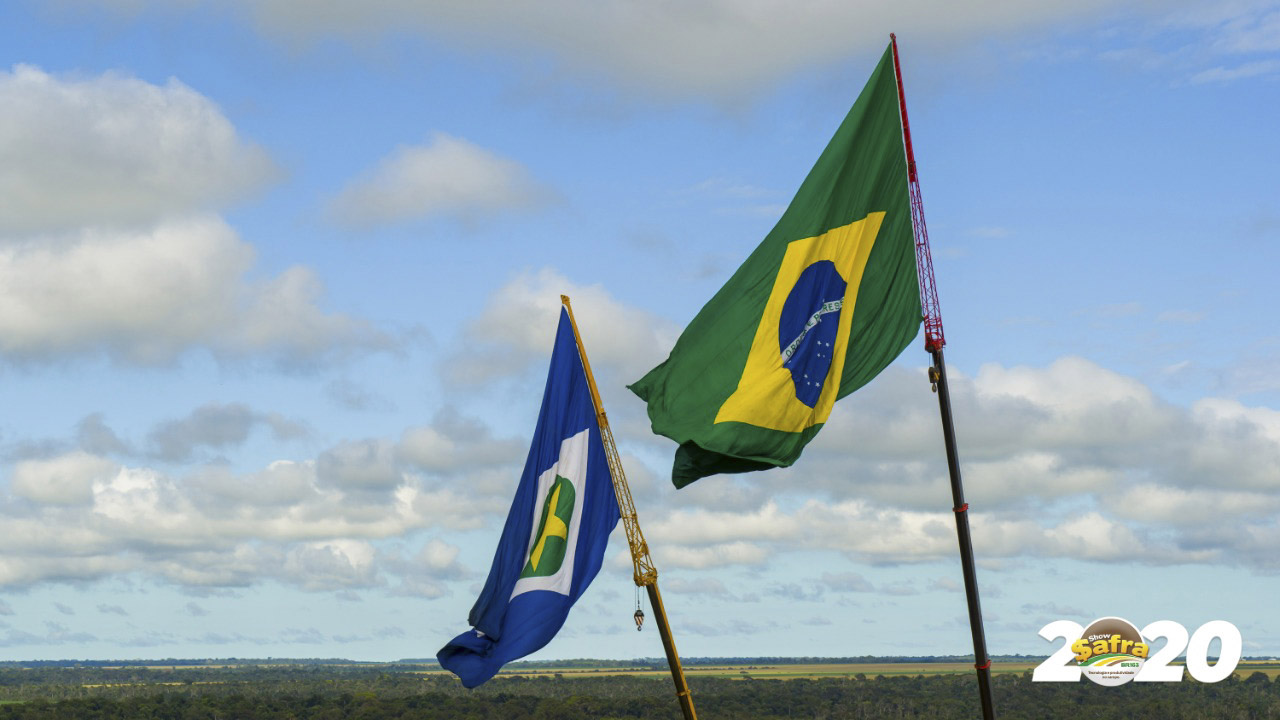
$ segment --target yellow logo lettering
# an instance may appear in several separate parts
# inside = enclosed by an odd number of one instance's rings
[[[1093,653],[1087,641],[1083,637],[1073,643],[1071,647],[1072,651],[1077,653],[1076,658],[1077,662],[1083,662],[1093,655]]]

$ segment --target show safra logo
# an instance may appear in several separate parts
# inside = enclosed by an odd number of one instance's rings
[[[1070,645],[1077,662],[1090,680],[1105,686],[1116,686],[1131,681],[1140,670],[1149,653],[1149,647],[1136,627],[1122,618],[1108,617],[1097,620],[1084,630],[1083,636]]]
[[[1179,682],[1187,674],[1201,683],[1213,683],[1231,677],[1242,657],[1243,643],[1239,629],[1229,621],[1217,620],[1206,622],[1189,635],[1187,629],[1176,621],[1160,620],[1149,623],[1140,630],[1127,621],[1116,617],[1104,617],[1093,622],[1086,628],[1071,620],[1055,620],[1039,630],[1040,637],[1048,641],[1063,640],[1059,648],[1035,668],[1032,675],[1033,682],[1078,682],[1082,675],[1103,686],[1117,686],[1129,682]],[[1216,641],[1218,646],[1217,658],[1211,659],[1210,648]],[[1162,638],[1167,641],[1151,652],[1152,642]],[[1181,656],[1184,664],[1174,663]]]

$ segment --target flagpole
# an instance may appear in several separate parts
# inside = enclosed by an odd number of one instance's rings
[[[685,720],[696,720],[696,713],[690,692],[675,645],[657,583],[658,574],[639,526],[635,508],[611,431],[576,323],[568,296],[560,295],[562,303],[568,314],[592,397],[615,491],[616,498],[632,556],[634,571],[634,581],[637,587],[645,587],[651,603],[674,683],[678,700]]]
[[[969,506],[964,497],[943,352],[945,343],[916,167],[908,121],[895,34],[890,34],[908,170],[910,202],[917,254],[918,273],[924,324],[926,351],[930,353],[933,363],[929,370],[929,378],[938,396],[956,523],[980,695],[984,720],[995,719],[990,670],[991,662],[986,646],[968,516]]]

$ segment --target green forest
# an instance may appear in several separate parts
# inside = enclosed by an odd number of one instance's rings
[[[413,665],[343,665],[295,664],[278,666],[180,667],[0,667],[0,720],[34,719],[273,720],[298,719],[330,720],[609,719],[680,719],[670,677],[627,674],[578,677],[554,674],[535,677],[500,676],[475,690],[465,690],[454,678]],[[879,675],[853,674],[839,678],[769,680],[694,676],[689,679],[700,719],[713,720],[796,718],[834,719],[973,718],[980,716],[973,675]],[[1130,684],[1110,689],[1090,683],[1032,683],[1029,673],[1003,673],[993,677],[997,714],[1001,719],[1225,719],[1254,720],[1280,717],[1280,681],[1256,672],[1209,685],[1196,682]]]

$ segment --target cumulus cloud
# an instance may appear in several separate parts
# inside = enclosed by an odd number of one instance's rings
[[[83,230],[55,240],[0,247],[0,353],[21,360],[102,350],[118,360],[141,363],[169,362],[186,349],[204,346],[221,355],[242,356],[261,353],[296,362],[353,350],[388,347],[390,341],[362,321],[342,315],[324,313],[318,305],[323,288],[310,270],[297,266],[262,282],[247,279],[255,251],[218,217],[205,217],[166,221],[146,231]]]
[[[1057,0],[1032,4],[967,2],[943,4],[927,0],[874,4],[816,0],[799,4],[731,0],[663,5],[661,13],[642,0],[589,4],[561,0],[513,5],[495,0],[417,2],[413,0],[330,0],[321,11],[304,0],[270,0],[248,4],[257,22],[267,33],[296,40],[330,36],[358,38],[390,31],[414,31],[466,48],[533,50],[584,76],[606,74],[622,83],[661,95],[737,97],[769,85],[804,67],[828,64],[854,55],[884,50],[890,29],[923,43],[959,46],[994,35],[1034,29],[1134,5],[1124,0]]]
[[[263,150],[243,140],[215,103],[175,79],[159,86],[114,72],[95,76],[55,76],[31,66],[17,66],[10,72],[0,71],[0,101],[7,109],[0,123],[0,356],[21,361],[41,361],[57,356],[103,353],[120,362],[166,364],[188,349],[202,346],[221,358],[266,357],[298,366],[391,344],[361,320],[322,311],[323,285],[310,269],[296,265],[273,277],[249,279],[256,253],[215,212],[259,189],[277,174]],[[111,443],[111,438],[100,436],[89,441]]]
[[[1137,561],[1151,564],[1212,563],[1275,570],[1280,564],[1265,548],[1280,536],[1275,516],[1280,507],[1280,413],[1265,407],[1249,407],[1230,399],[1204,399],[1187,408],[1165,403],[1140,382],[1073,356],[1040,368],[987,365],[969,377],[953,369],[951,387],[973,536],[979,558],[1059,557],[1106,563]],[[699,568],[757,565],[789,549],[838,552],[857,562],[876,564],[914,563],[954,557],[956,533],[936,405],[923,372],[894,367],[837,406],[828,424],[793,468],[739,476],[710,477],[646,510],[663,519],[646,524],[646,533],[665,565]],[[847,580],[850,590],[859,586],[856,578],[825,578],[828,588]]]
[[[15,465],[12,472],[10,486],[14,495],[38,503],[52,505],[83,505],[92,502],[94,484],[116,472],[115,464],[101,457],[96,457],[84,452],[76,452],[63,456],[49,459],[20,461]]]
[[[282,578],[308,591],[332,590],[353,587],[369,587],[377,584],[377,567],[374,561],[376,552],[372,544],[366,541],[335,539],[326,541],[301,544],[291,548],[285,554]]]
[[[411,549],[386,549],[380,545],[412,542],[416,532],[472,530],[505,513],[524,452],[510,453],[511,443],[494,440],[493,434],[476,421],[453,412],[441,412],[438,423],[405,432],[405,441],[378,438],[341,442],[308,461],[277,461],[256,472],[237,473],[222,465],[205,466],[183,475],[116,461],[81,450],[14,463],[6,497],[0,495],[0,517],[7,530],[0,538],[0,587],[21,588],[52,581],[91,580],[135,572],[197,591],[248,586],[271,580],[314,592],[384,587],[398,593],[437,598],[450,592],[448,583],[471,576],[458,560],[459,547],[438,538],[419,539]],[[240,441],[246,428],[272,417],[233,404],[202,407],[186,418],[159,426],[157,446],[176,451]],[[425,447],[412,439],[424,434],[448,438],[448,448]],[[495,475],[505,479],[500,490],[489,486]]]
[[[365,494],[357,498],[319,483],[313,464],[276,463],[256,479],[201,477],[196,483],[149,469],[121,466],[93,481],[90,501],[82,506],[43,506],[34,512],[10,510],[5,524],[12,532],[1,542],[0,585],[21,586],[56,579],[91,579],[127,572],[140,571],[184,586],[242,587],[270,578],[311,590],[374,586],[380,583],[371,540],[400,536],[431,524],[414,501],[420,487],[409,481],[376,497]],[[271,493],[288,495],[273,502],[243,502],[255,488],[258,496]],[[286,491],[262,483],[282,476],[296,484]],[[219,479],[229,480],[230,488],[220,487]]]
[[[650,548],[656,563],[665,568],[707,569],[730,566],[748,566],[763,567],[768,565],[774,553],[767,547],[761,544],[744,542],[719,543],[701,547],[679,543],[677,540],[663,545],[652,545]]]
[[[661,13],[642,0],[585,4],[564,0],[512,5],[495,0],[329,0],[321,5],[305,0],[240,0],[261,32],[293,45],[311,45],[336,36],[363,46],[384,33],[415,33],[463,51],[488,54],[519,52],[528,66],[543,69],[549,60],[556,72],[589,79],[604,77],[618,86],[665,98],[697,97],[733,101],[757,93],[806,68],[835,66],[846,59],[880,53],[895,30],[913,52],[969,48],[1005,38],[1123,19],[1141,22],[1135,35],[1139,44],[1170,34],[1183,46],[1171,53],[1149,47],[1113,48],[1103,56],[1141,58],[1150,66],[1176,62],[1197,82],[1218,82],[1277,72],[1273,59],[1251,60],[1196,71],[1218,58],[1273,53],[1280,45],[1280,13],[1272,0],[1208,3],[1185,0],[1050,0],[1038,3],[940,2],[920,0],[873,4],[815,0],[798,3],[728,0],[662,6]],[[132,13],[145,8],[189,4],[190,0],[76,0]]]
[[[728,512],[699,509],[691,511],[681,510],[665,515],[659,520],[648,524],[648,531],[655,539],[677,537],[683,542],[709,544],[730,543],[745,540],[783,540],[794,537],[799,533],[794,520],[779,510],[778,505],[770,500],[754,512]]]
[[[677,577],[665,582],[662,586],[669,592],[684,595],[706,595],[720,597],[732,597],[733,595],[721,580],[705,576],[691,578]]]
[[[209,466],[182,477],[106,459],[122,443],[99,419],[81,424],[79,450],[15,463],[11,478],[10,531],[0,542],[0,583],[12,586],[141,570],[189,587],[237,587],[273,577],[317,592],[375,588],[437,598],[465,576],[455,547],[441,540],[388,553],[379,545],[415,532],[472,530],[504,512],[528,439],[496,437],[485,424],[446,407],[428,423],[390,436],[340,441],[307,461],[279,461],[250,474]],[[1042,367],[985,365],[971,375],[952,367],[951,387],[977,553],[985,558],[1063,557],[1095,562],[1214,563],[1275,570],[1276,511],[1280,509],[1280,412],[1213,397],[1184,407],[1165,402],[1140,381],[1075,356]],[[669,443],[657,462],[646,423],[616,425],[656,561],[662,568],[766,567],[788,551],[821,551],[872,564],[921,563],[955,556],[954,522],[935,404],[922,368],[895,366],[836,407],[829,422],[795,468],[707,479],[675,495],[645,465],[669,462]],[[597,371],[635,377],[660,359],[677,331],[594,286],[578,287],[551,269],[514,277],[464,332],[472,343],[473,379],[501,377],[548,353],[561,292],[571,295]],[[199,450],[232,447],[258,426],[286,433],[288,422],[241,406],[211,405],[158,427],[147,440],[154,456],[187,457]],[[817,586],[837,592],[919,592],[914,586],[874,586],[859,577],[832,574]]]
[[[922,563],[955,557],[955,524],[950,512],[917,512],[883,507],[860,501],[832,503],[811,501],[778,519],[792,531],[786,542],[764,539],[756,541],[699,542],[696,534],[667,531],[655,536],[654,548],[664,567],[701,569],[732,566],[761,566],[780,553],[796,551],[836,551],[856,562],[880,565]],[[1237,554],[1224,544],[1211,548],[1194,548],[1180,542],[1169,526],[1146,522],[1133,523],[1092,511],[1040,520],[1014,518],[995,513],[970,513],[976,554],[983,558],[1054,557],[1100,562],[1143,562],[1155,565],[1228,562],[1256,565],[1260,541],[1253,540]],[[889,594],[914,594],[919,591],[912,586],[876,588],[855,574],[823,576],[822,585],[841,592],[862,591]],[[1274,560],[1264,566],[1276,566]]]
[[[104,455],[116,453],[126,453],[130,451],[129,445],[124,441],[106,424],[102,413],[92,413],[83,419],[78,425],[76,443],[78,447],[88,453],[96,455]]]
[[[302,425],[274,413],[259,413],[242,403],[210,404],[196,409],[188,417],[161,423],[147,437],[153,456],[172,462],[183,462],[189,460],[198,448],[205,447],[217,450],[238,446],[246,441],[254,427],[261,424],[270,427],[276,440],[292,439],[305,435],[306,431]]]
[[[402,433],[396,452],[399,460],[424,471],[448,475],[463,471],[474,472],[478,470],[509,465],[522,459],[528,448],[528,440],[495,437],[489,427],[476,419],[464,415],[447,405],[436,412],[430,425],[410,427]]]
[[[398,486],[402,481],[402,471],[396,462],[394,449],[391,442],[386,440],[364,440],[344,443],[321,454],[316,463],[318,481],[325,485],[348,490],[387,490]]]
[[[162,86],[114,73],[88,77],[55,77],[33,66],[17,65],[10,71],[0,71],[0,103],[6,110],[0,122],[0,239],[63,231],[87,225],[148,223],[159,217],[202,212],[222,207],[260,188],[277,173],[264,151],[240,138],[232,125],[212,101],[173,78]]]
[[[988,507],[1011,509],[1098,491],[1128,480],[1130,473],[1164,472],[1163,482],[1181,482],[1187,472],[1170,458],[1189,459],[1189,449],[1206,445],[1195,440],[1200,427],[1191,411],[1163,402],[1139,381],[1107,370],[1081,358],[1067,356],[1044,368],[985,366],[972,378],[952,368],[950,383],[966,489]],[[805,465],[781,472],[786,476],[803,476],[803,483],[908,508],[936,507],[949,497],[937,409],[923,371],[894,366],[836,407],[826,427],[806,452]]]
[[[561,306],[560,295],[568,295],[587,351],[597,375],[606,372],[632,380],[663,360],[679,333],[679,327],[619,301],[599,285],[580,285],[553,269],[545,268],[539,271],[521,273],[493,294],[484,311],[464,330],[469,342],[465,361],[449,363],[455,380],[476,383],[518,372],[534,358],[549,358]]]
[[[465,140],[437,132],[427,145],[399,147],[361,177],[351,182],[332,202],[331,210],[340,222],[360,227],[442,216],[474,221],[495,212],[529,208],[548,200],[553,194],[533,180],[524,166]]]
[[[422,597],[430,599],[442,597],[450,593],[448,582],[470,578],[472,574],[458,562],[460,547],[433,537],[410,556],[397,552],[387,554],[383,562],[388,569],[400,576],[402,582],[392,591],[399,595]]]

